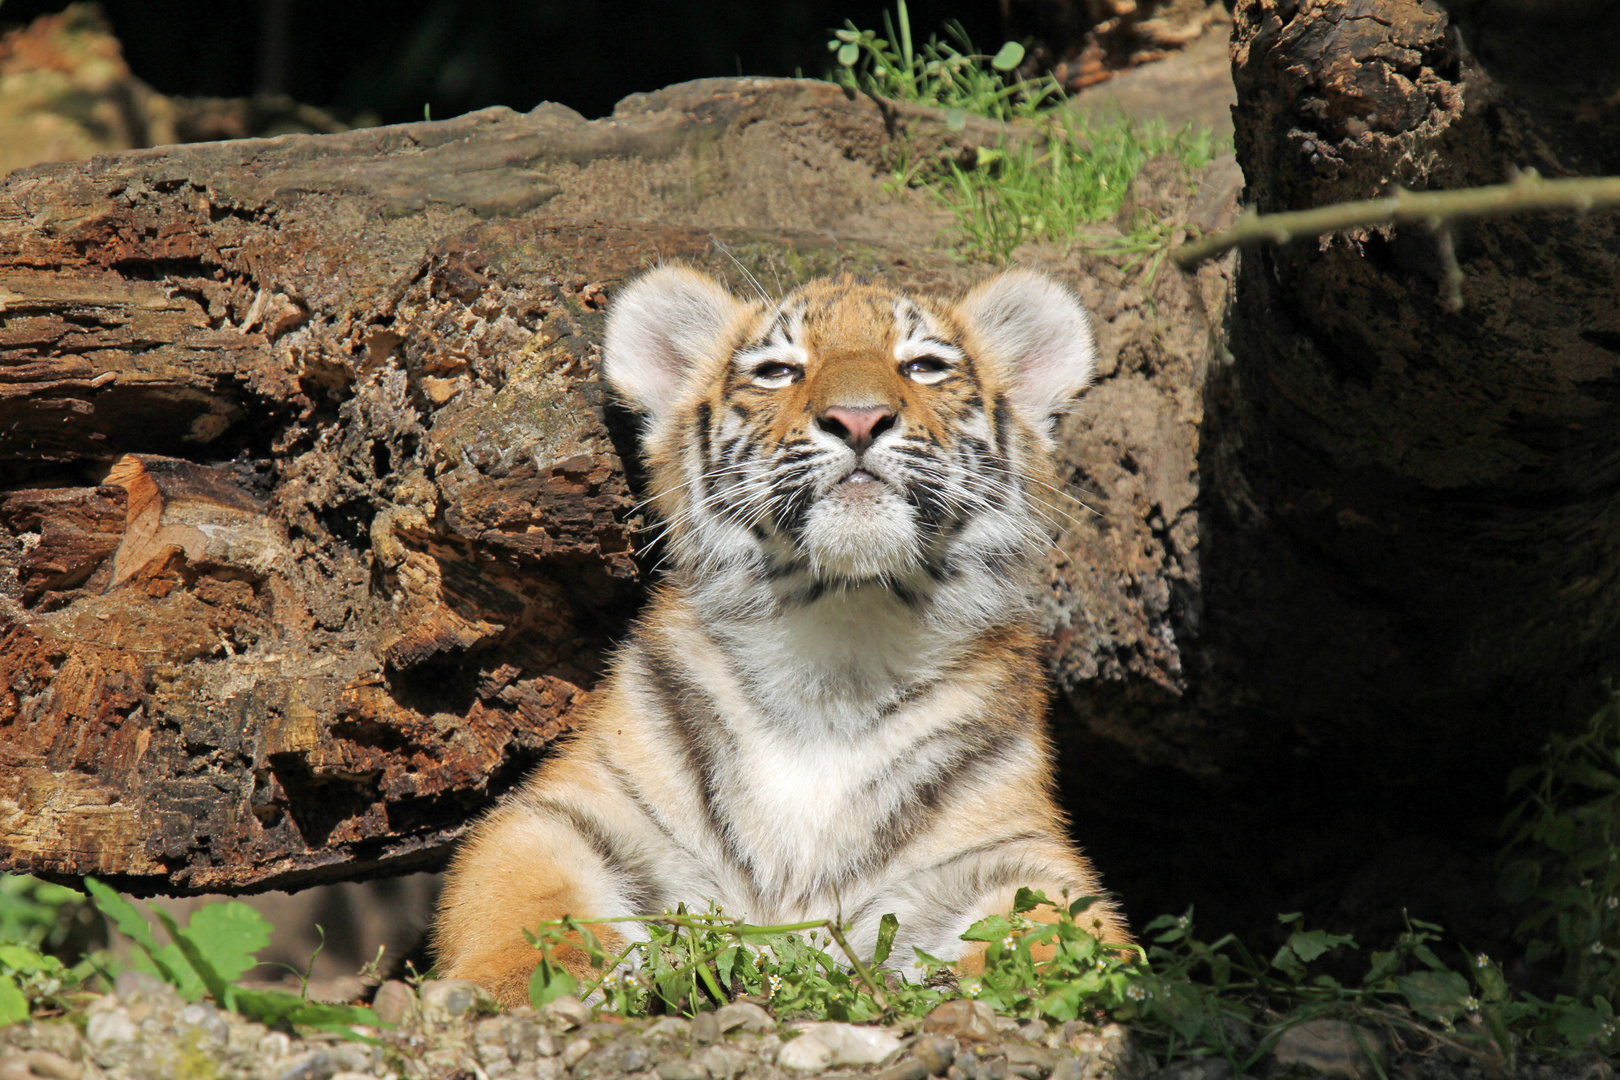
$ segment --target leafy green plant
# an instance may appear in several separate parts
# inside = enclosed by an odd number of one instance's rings
[[[65,964],[61,959],[25,944],[0,942],[0,1026],[23,1020],[36,1011],[61,1011],[81,1003],[87,997],[86,986],[97,974],[96,958],[86,958],[74,965]]]
[[[922,1012],[943,999],[940,991],[925,986],[880,980],[873,970],[888,959],[897,925],[892,915],[884,918],[875,955],[867,963],[852,952],[837,921],[819,920],[783,925],[750,925],[715,912],[689,914],[683,909],[664,915],[589,921],[644,924],[648,934],[646,942],[633,942],[617,955],[608,954],[583,920],[568,917],[543,924],[529,937],[542,954],[530,986],[531,1003],[538,1006],[563,995],[601,995],[604,1008],[627,1015],[695,1012],[744,994],[767,998],[778,1015],[854,1021]],[[584,988],[551,958],[554,950],[565,944],[582,949],[601,975]],[[931,970],[944,965],[924,956],[920,961]],[[843,962],[826,950],[836,945]]]
[[[1320,969],[1319,962],[1360,948],[1350,936],[1305,927],[1299,914],[1280,916],[1288,937],[1269,959],[1257,957],[1230,934],[1210,943],[1197,938],[1191,913],[1154,920],[1146,929],[1148,948],[1123,950],[1100,943],[1085,919],[1092,897],[1056,901],[1028,889],[1019,891],[1012,913],[979,920],[961,936],[984,946],[983,973],[953,982],[938,959],[917,953],[918,982],[883,974],[898,924],[886,915],[875,954],[864,961],[851,951],[838,923],[828,920],[780,926],[747,925],[717,912],[584,920],[567,917],[541,925],[530,937],[543,958],[531,982],[531,1001],[538,1006],[566,994],[595,999],[607,1010],[631,1016],[702,1011],[744,994],[766,999],[780,1017],[888,1021],[923,1015],[948,996],[965,995],[985,1002],[1005,1016],[1053,1021],[1112,1018],[1129,1024],[1142,1046],[1168,1060],[1187,1055],[1222,1055],[1240,1076],[1254,1068],[1289,1027],[1326,1016],[1412,1036],[1422,1048],[1442,1044],[1497,1067],[1514,1063],[1520,1044],[1570,1049],[1620,1049],[1606,999],[1545,1001],[1511,992],[1499,965],[1482,955],[1465,955],[1459,971],[1440,958],[1441,928],[1413,918],[1389,949],[1372,951],[1360,982],[1347,983]],[[641,923],[649,938],[610,955],[585,923]],[[553,960],[554,951],[564,944],[583,949],[599,976],[583,987]]]
[[[1033,117],[1045,104],[1062,99],[1062,89],[1053,79],[1029,80],[1015,75],[1026,54],[1022,45],[1008,41],[993,55],[979,54],[959,24],[949,21],[945,29],[953,42],[943,42],[933,35],[921,47],[914,47],[906,0],[897,0],[894,19],[884,12],[884,34],[858,28],[851,21],[827,43],[838,64],[834,77],[849,88],[882,97],[1002,120]]]
[[[1581,733],[1571,736],[1552,733],[1538,764],[1517,769],[1509,778],[1507,790],[1520,796],[1504,823],[1508,838],[1501,867],[1501,888],[1509,902],[1534,904],[1534,908],[1515,930],[1527,942],[1527,960],[1534,962],[1557,956],[1563,960],[1562,989],[1579,998],[1598,991],[1612,999],[1620,990],[1620,693],[1614,693]]]
[[[169,942],[160,944],[150,923],[133,904],[96,879],[86,878],[86,886],[96,907],[139,948],[139,964],[171,985],[187,1000],[196,1000],[207,994],[220,1006],[267,1025],[330,1031],[355,1039],[361,1038],[349,1025],[383,1026],[368,1007],[310,1002],[306,996],[278,990],[248,988],[233,984],[257,964],[256,954],[270,942],[270,925],[248,905],[235,901],[207,905],[194,912],[184,927],[162,910],[150,909],[168,934]]]
[[[86,897],[73,889],[45,882],[27,875],[0,874],[0,941],[27,946],[53,953],[67,944],[76,923],[82,921],[87,905]]]
[[[86,927],[88,905],[83,895],[71,889],[47,883],[25,875],[0,875],[0,1026],[27,1018],[33,1010],[55,1011],[70,1008],[86,995],[86,985],[97,975],[97,958],[78,957],[72,943]]]

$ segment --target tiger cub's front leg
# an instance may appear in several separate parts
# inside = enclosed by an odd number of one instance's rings
[[[509,1008],[528,1004],[530,979],[541,957],[524,933],[565,915],[580,917],[631,914],[630,901],[603,853],[602,824],[587,811],[574,808],[573,800],[543,793],[533,781],[510,802],[480,823],[460,846],[448,873],[434,934],[434,946],[442,977],[473,980]],[[566,942],[552,950],[552,958],[584,985],[600,976],[583,948]],[[610,954],[623,950],[626,936],[612,926],[593,922],[589,927]]]

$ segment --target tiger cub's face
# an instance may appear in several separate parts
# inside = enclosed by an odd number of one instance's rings
[[[1023,561],[1044,530],[1035,489],[1048,481],[1051,419],[1089,380],[1094,354],[1085,314],[1068,291],[1044,276],[1020,270],[1001,274],[952,304],[917,298],[844,278],[813,281],[777,303],[739,301],[708,277],[681,268],[660,268],[635,281],[613,302],[604,349],[604,372],[615,389],[649,418],[643,441],[676,565],[703,575],[742,570],[776,583],[778,594],[812,599],[828,589],[875,583],[915,599],[964,576],[1004,576]]]

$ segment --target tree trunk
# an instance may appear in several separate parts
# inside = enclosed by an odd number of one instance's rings
[[[1157,880],[1153,911],[1199,903],[1252,926],[1280,909],[1397,930],[1401,905],[1488,945],[1512,924],[1490,906],[1504,778],[1513,765],[1529,762],[1549,729],[1590,715],[1620,652],[1620,237],[1613,212],[1541,214],[1430,228],[1381,229],[1242,252],[1223,352],[1202,389],[1195,518],[1167,521],[1165,552],[1197,567],[1170,588],[1159,635],[1173,661],[1115,681],[1116,692],[1082,681],[1074,689],[1078,814],[1117,819],[1096,856],[1105,868],[1175,852],[1177,869],[1129,870]],[[1501,182],[1516,168],[1560,176],[1620,172],[1620,19],[1612,5],[1437,5],[1426,0],[1240,0],[1235,11],[1236,146],[1252,208],[1266,213],[1386,195],[1394,185],[1430,190]],[[1120,730],[1137,735],[1131,762],[1114,753]],[[1448,306],[1458,270],[1463,308]]]
[[[1233,363],[1211,382],[1209,400],[1221,403],[1204,452],[1211,503],[1205,603],[1223,612],[1223,655],[1247,654],[1243,669],[1228,671],[1321,744],[1352,747],[1391,781],[1435,768],[1501,767],[1534,751],[1550,725],[1590,711],[1620,652],[1620,240],[1614,211],[1585,215],[1539,214],[1460,225],[1438,235],[1427,229],[1388,230],[1249,253],[1242,266],[1231,323]],[[1257,210],[1273,211],[1385,194],[1393,184],[1434,189],[1501,182],[1515,168],[1559,177],[1620,170],[1620,71],[1612,64],[1620,23],[1612,8],[1575,23],[1521,20],[1506,43],[1493,22],[1449,24],[1445,10],[1420,0],[1385,0],[1372,19],[1359,3],[1300,5],[1260,2],[1240,6],[1234,46],[1240,103],[1237,141]],[[1454,249],[1463,307],[1448,311],[1448,245]],[[1583,40],[1600,46],[1580,65]]]

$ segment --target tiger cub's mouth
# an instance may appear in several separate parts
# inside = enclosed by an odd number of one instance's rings
[[[840,481],[839,485],[850,484],[858,484],[878,481],[878,477],[862,468],[855,468]]]

